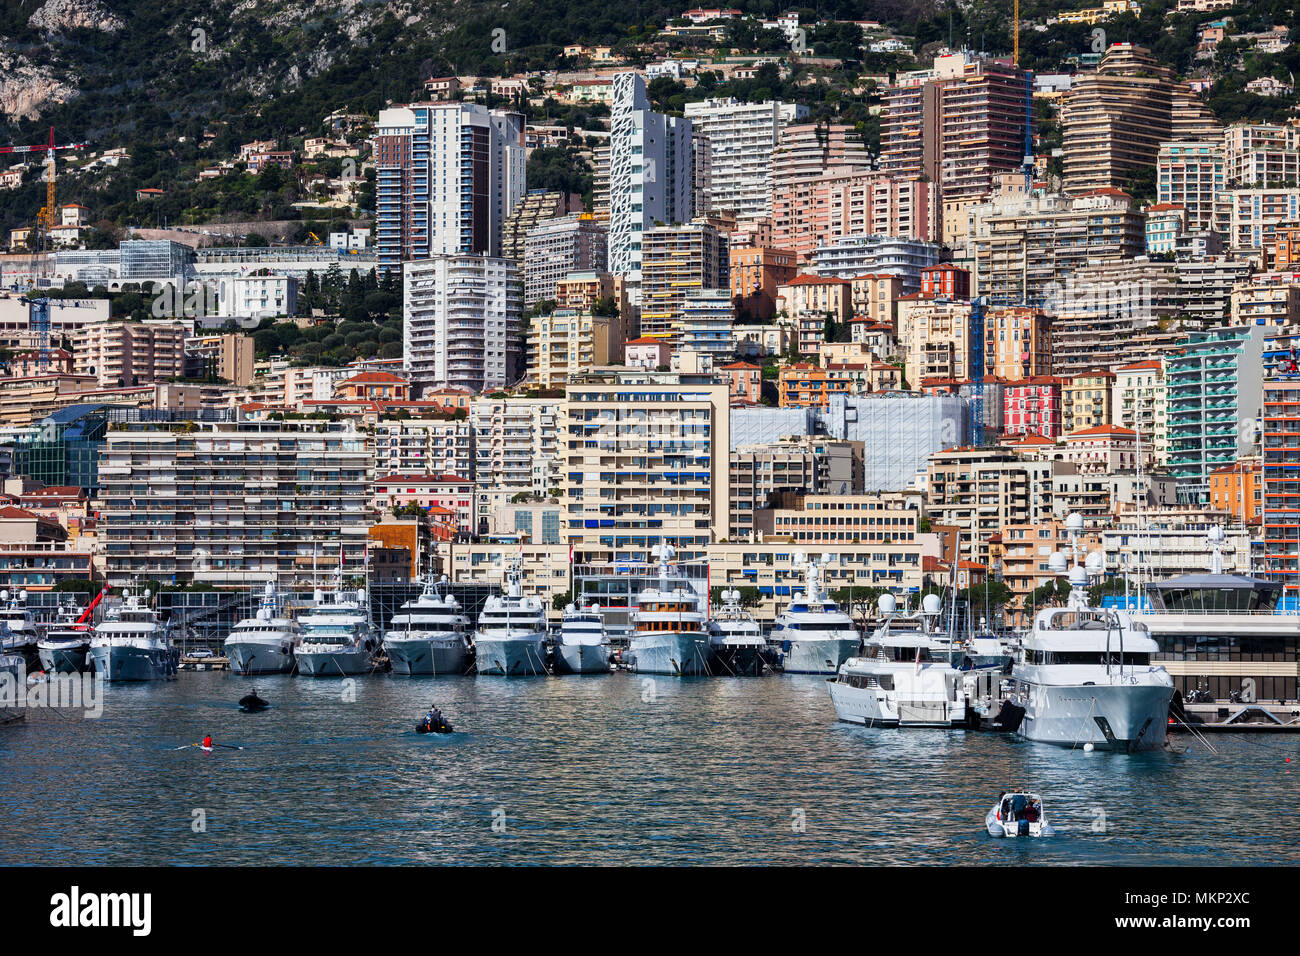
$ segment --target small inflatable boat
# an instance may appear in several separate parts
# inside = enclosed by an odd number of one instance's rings
[[[240,709],[246,712],[257,712],[265,709],[269,706],[269,702],[261,698],[255,690],[240,699],[239,703]]]
[[[1012,792],[1003,793],[996,804],[991,808],[986,817],[986,829],[992,837],[1045,837],[1054,835],[1055,831],[1047,821],[1041,798],[1038,794],[1019,790]]]
[[[449,734],[454,732],[454,728],[447,719],[440,714],[422,716],[416,726],[416,732],[421,734],[432,733]]]

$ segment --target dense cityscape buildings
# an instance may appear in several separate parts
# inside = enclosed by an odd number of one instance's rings
[[[1224,525],[1239,567],[1298,586],[1294,564],[1300,525],[1287,490],[1290,330],[1300,323],[1300,124],[1290,117],[1219,119],[1202,81],[1211,57],[1194,57],[1195,83],[1138,43],[1112,43],[1048,73],[1027,71],[1010,55],[949,45],[920,57],[873,35],[900,59],[835,95],[871,106],[852,117],[787,81],[809,67],[796,55],[630,60],[610,49],[568,51],[564,70],[507,77],[435,76],[373,114],[332,115],[325,135],[246,142],[215,177],[297,175],[337,206],[327,229],[236,244],[162,227],[110,243],[86,243],[95,209],[68,202],[45,249],[14,235],[0,263],[0,470],[20,511],[44,488],[78,487],[89,503],[83,516],[37,510],[7,549],[65,550],[91,578],[242,587],[265,578],[315,580],[306,563],[341,543],[350,573],[371,530],[386,569],[434,564],[478,582],[500,575],[499,551],[523,542],[542,563],[526,579],[556,596],[569,586],[556,561],[592,568],[650,562],[658,544],[759,592],[767,619],[789,602],[790,544],[840,542],[856,580],[894,589],[939,586],[960,572],[970,587],[1009,586],[1000,614],[1022,621],[1027,599],[1050,578],[1011,543],[1062,542],[1067,514],[1082,514],[1100,545],[1139,560],[1105,529],[1137,521],[1164,534],[1163,567],[1195,568],[1210,524]],[[303,170],[319,156],[355,165],[348,182]],[[714,30],[742,13],[694,11],[685,30]],[[413,520],[441,550],[386,525]],[[287,455],[299,456],[293,475],[266,472]],[[29,292],[68,287],[37,310]],[[31,587],[49,587],[61,574],[31,571]],[[196,517],[221,492],[213,519]]]

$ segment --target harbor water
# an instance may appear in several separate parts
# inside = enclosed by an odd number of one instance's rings
[[[1056,748],[1007,737],[946,731],[864,729],[837,722],[822,678],[678,679],[627,674],[535,679],[363,677],[350,681],[274,677],[251,679],[213,672],[183,674],[174,681],[108,686],[99,720],[57,710],[31,710],[26,720],[0,729],[0,864],[866,864],[1247,865],[1300,863],[1300,840],[1290,819],[1300,806],[1300,740],[1290,736],[1211,738],[1214,753],[1185,735],[1173,739],[1190,750],[1129,755]],[[984,832],[983,817],[1002,789],[1029,786],[1042,793],[1058,836],[1049,840],[993,840]],[[417,735],[413,725],[433,701],[457,727],[454,736]],[[273,706],[261,714],[242,714],[235,702],[254,686]],[[243,750],[184,747],[206,735]]]

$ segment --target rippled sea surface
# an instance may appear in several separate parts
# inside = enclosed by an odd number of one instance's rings
[[[1001,736],[939,731],[861,729],[837,722],[822,679],[812,678],[656,680],[625,674],[535,679],[367,677],[355,679],[355,701],[345,702],[343,681],[279,677],[255,680],[272,710],[244,715],[235,704],[254,682],[217,672],[148,685],[109,685],[103,718],[90,721],[58,711],[33,711],[23,723],[0,727],[0,863],[7,864],[995,864],[1300,864],[1300,833],[1291,821],[1300,804],[1300,736],[1218,736],[1185,752],[1120,755],[1064,750]],[[1001,790],[1020,785],[1040,790],[1059,836],[1050,840],[992,840],[983,829],[983,817]],[[434,700],[459,729],[451,736],[420,736],[410,729]],[[244,750],[180,748],[206,734]]]

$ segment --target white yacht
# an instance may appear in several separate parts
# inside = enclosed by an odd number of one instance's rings
[[[442,594],[450,579],[444,574],[440,581],[430,573],[425,579],[421,594],[412,600],[405,602],[391,620],[383,643],[394,673],[410,675],[462,675],[468,672],[473,659],[470,639],[471,621],[455,597],[449,593]]]
[[[546,650],[547,620],[545,610],[540,598],[524,595],[522,588],[522,558],[514,557],[507,569],[505,586],[501,595],[489,597],[479,615],[475,644],[477,671],[479,675],[506,676],[534,676],[546,673]]]
[[[380,635],[370,617],[366,591],[360,588],[352,598],[339,585],[333,590],[327,600],[319,589],[315,593],[316,605],[298,617],[298,624],[301,630],[301,640],[296,653],[299,674],[309,676],[344,676],[370,673],[374,667],[374,657],[380,647]]]
[[[793,559],[805,569],[805,590],[795,595],[789,606],[778,617],[770,638],[780,669],[788,673],[836,674],[841,664],[858,651],[861,641],[850,617],[824,592],[821,582],[821,572],[826,562],[814,562],[803,552],[796,552]]]
[[[757,621],[740,603],[740,590],[731,589],[721,591],[722,605],[707,623],[710,640],[710,669],[713,674],[733,676],[761,675],[765,668],[766,644]]]
[[[25,589],[11,595],[8,590],[0,590],[0,653],[20,655],[29,667],[35,667],[39,662],[37,626],[27,606],[27,592]]]
[[[926,727],[960,727],[969,725],[971,699],[992,694],[1002,677],[1000,665],[975,668],[961,645],[939,636],[935,627],[942,605],[938,594],[927,594],[918,613],[897,613],[895,597],[885,593],[878,602],[883,621],[866,641],[863,654],[848,659],[840,668],[837,677],[827,685],[839,720],[871,726]]]
[[[671,545],[661,544],[654,547],[654,553],[659,559],[659,587],[644,589],[637,597],[633,631],[629,644],[629,657],[636,672],[677,676],[703,675],[708,673],[709,637],[706,628],[706,614],[701,608],[701,599],[688,582],[675,586],[670,585],[671,562],[675,552]]]
[[[1066,606],[1039,610],[1012,667],[1012,695],[1025,711],[1018,733],[1027,739],[1072,747],[1090,745],[1103,749],[1134,751],[1163,746],[1174,685],[1166,669],[1151,662],[1159,648],[1144,625],[1133,621],[1127,610],[1089,607],[1087,593],[1089,573],[1101,573],[1101,554],[1094,553],[1088,556],[1088,570],[1075,564],[1069,571],[1071,590]],[[1076,560],[1082,517],[1071,513],[1066,522]],[[1066,557],[1058,551],[1049,558],[1049,567],[1058,574],[1066,570]]]
[[[110,608],[101,622],[94,627],[90,645],[90,652],[96,673],[109,682],[142,681],[165,679],[176,676],[180,654],[172,640],[169,625],[159,620],[156,610],[146,605],[151,595],[145,588],[142,600],[129,590],[125,591],[121,602]]]
[[[92,633],[91,624],[81,619],[89,616],[90,609],[83,611],[73,599],[64,598],[56,613],[56,620],[47,629],[36,645],[42,669],[52,673],[81,673],[90,667],[90,641]]]
[[[238,621],[224,642],[224,649],[233,672],[244,675],[291,673],[295,664],[295,652],[301,636],[301,627],[288,615],[283,598],[276,590],[272,582],[267,581],[258,608],[253,617]]]
[[[574,674],[589,673],[609,673],[612,653],[610,642],[605,630],[603,615],[598,605],[584,606],[569,604],[564,611],[559,635],[554,644],[554,661],[557,672]]]

